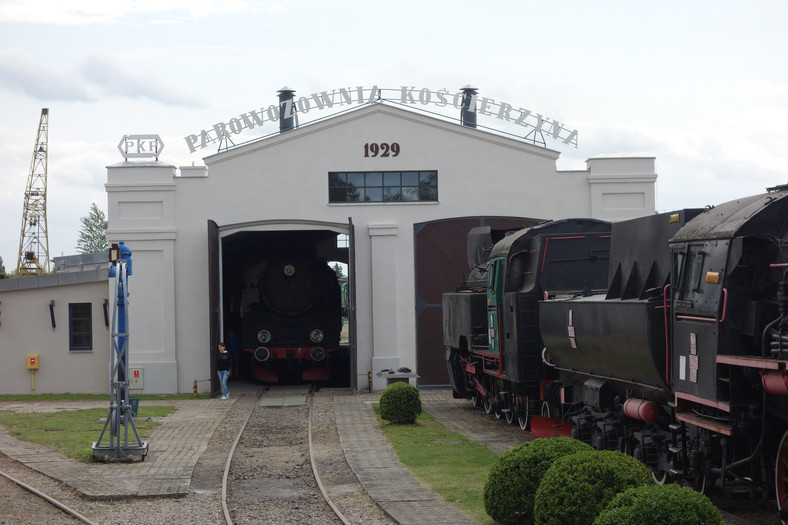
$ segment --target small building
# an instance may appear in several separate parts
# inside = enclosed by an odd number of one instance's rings
[[[111,306],[108,300],[108,274],[106,268],[0,280],[0,346],[5,364],[0,371],[0,394],[59,393],[109,393],[110,367],[110,334]],[[37,355],[37,369],[27,369],[28,358]]]

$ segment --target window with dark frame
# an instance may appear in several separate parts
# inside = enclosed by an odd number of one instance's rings
[[[81,351],[92,350],[92,303],[69,303],[69,347],[70,351]]]
[[[394,171],[372,172],[329,172],[328,176],[329,186],[329,203],[356,203],[369,202],[380,203],[403,202],[437,202],[438,198],[437,185],[437,171]]]

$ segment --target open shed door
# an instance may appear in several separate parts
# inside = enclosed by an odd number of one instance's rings
[[[211,395],[219,392],[218,377],[216,373],[215,354],[219,340],[220,334],[220,297],[219,288],[220,284],[219,233],[218,225],[213,221],[209,219],[207,227],[208,233],[208,254],[209,296],[209,339],[210,345],[208,352],[210,363]]]
[[[349,345],[350,361],[350,389],[351,393],[357,392],[358,388],[357,343],[356,304],[355,244],[354,229],[354,225],[350,216],[348,219],[348,238],[349,242],[348,247],[349,251],[348,256],[348,281],[349,285],[348,300]]]
[[[484,226],[502,230],[516,229],[541,223],[540,219],[517,217],[483,217],[477,216],[444,219],[414,224],[417,352],[418,386],[436,386],[449,384],[442,330],[442,294],[455,291],[469,271],[467,255],[467,234],[473,227]]]

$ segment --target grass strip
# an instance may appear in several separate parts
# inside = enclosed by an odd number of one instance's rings
[[[379,405],[377,403],[372,405],[378,417],[384,434],[395,450],[400,460],[410,471],[433,491],[474,519],[484,524],[496,523],[486,513],[484,508],[483,489],[490,469],[500,456],[483,445],[469,441],[465,436],[449,430],[438,422],[429,414],[424,411],[413,425],[395,425],[380,419]]]
[[[34,442],[60,451],[69,457],[82,462],[89,462],[93,459],[91,444],[97,440],[104,425],[104,420],[109,415],[109,407],[80,410],[69,410],[47,413],[22,413],[10,411],[0,411],[0,424],[6,428],[12,436],[22,440]],[[142,406],[140,408],[135,422],[140,438],[145,442],[153,429],[161,423],[153,421],[143,421],[149,417],[163,417],[175,411],[174,406]],[[130,432],[130,442],[134,439],[133,432]],[[108,438],[108,428],[104,438]]]

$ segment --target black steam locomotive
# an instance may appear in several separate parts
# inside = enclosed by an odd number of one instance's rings
[[[692,484],[701,491],[710,485],[768,498],[774,489],[780,510],[788,503],[788,186],[779,186],[761,195],[739,199],[705,210],[685,210],[612,224],[608,239],[588,221],[551,221],[500,239],[471,273],[467,285],[443,298],[446,358],[455,396],[471,398],[486,410],[539,436],[570,435],[601,449],[625,450],[648,465],[658,482],[673,480]]]
[[[301,253],[288,255],[280,254],[265,259],[245,271],[246,288],[243,293],[242,342],[244,351],[253,355],[252,378],[269,383],[329,380],[330,375],[329,358],[338,350],[342,325],[341,293],[336,274],[323,259]]]

